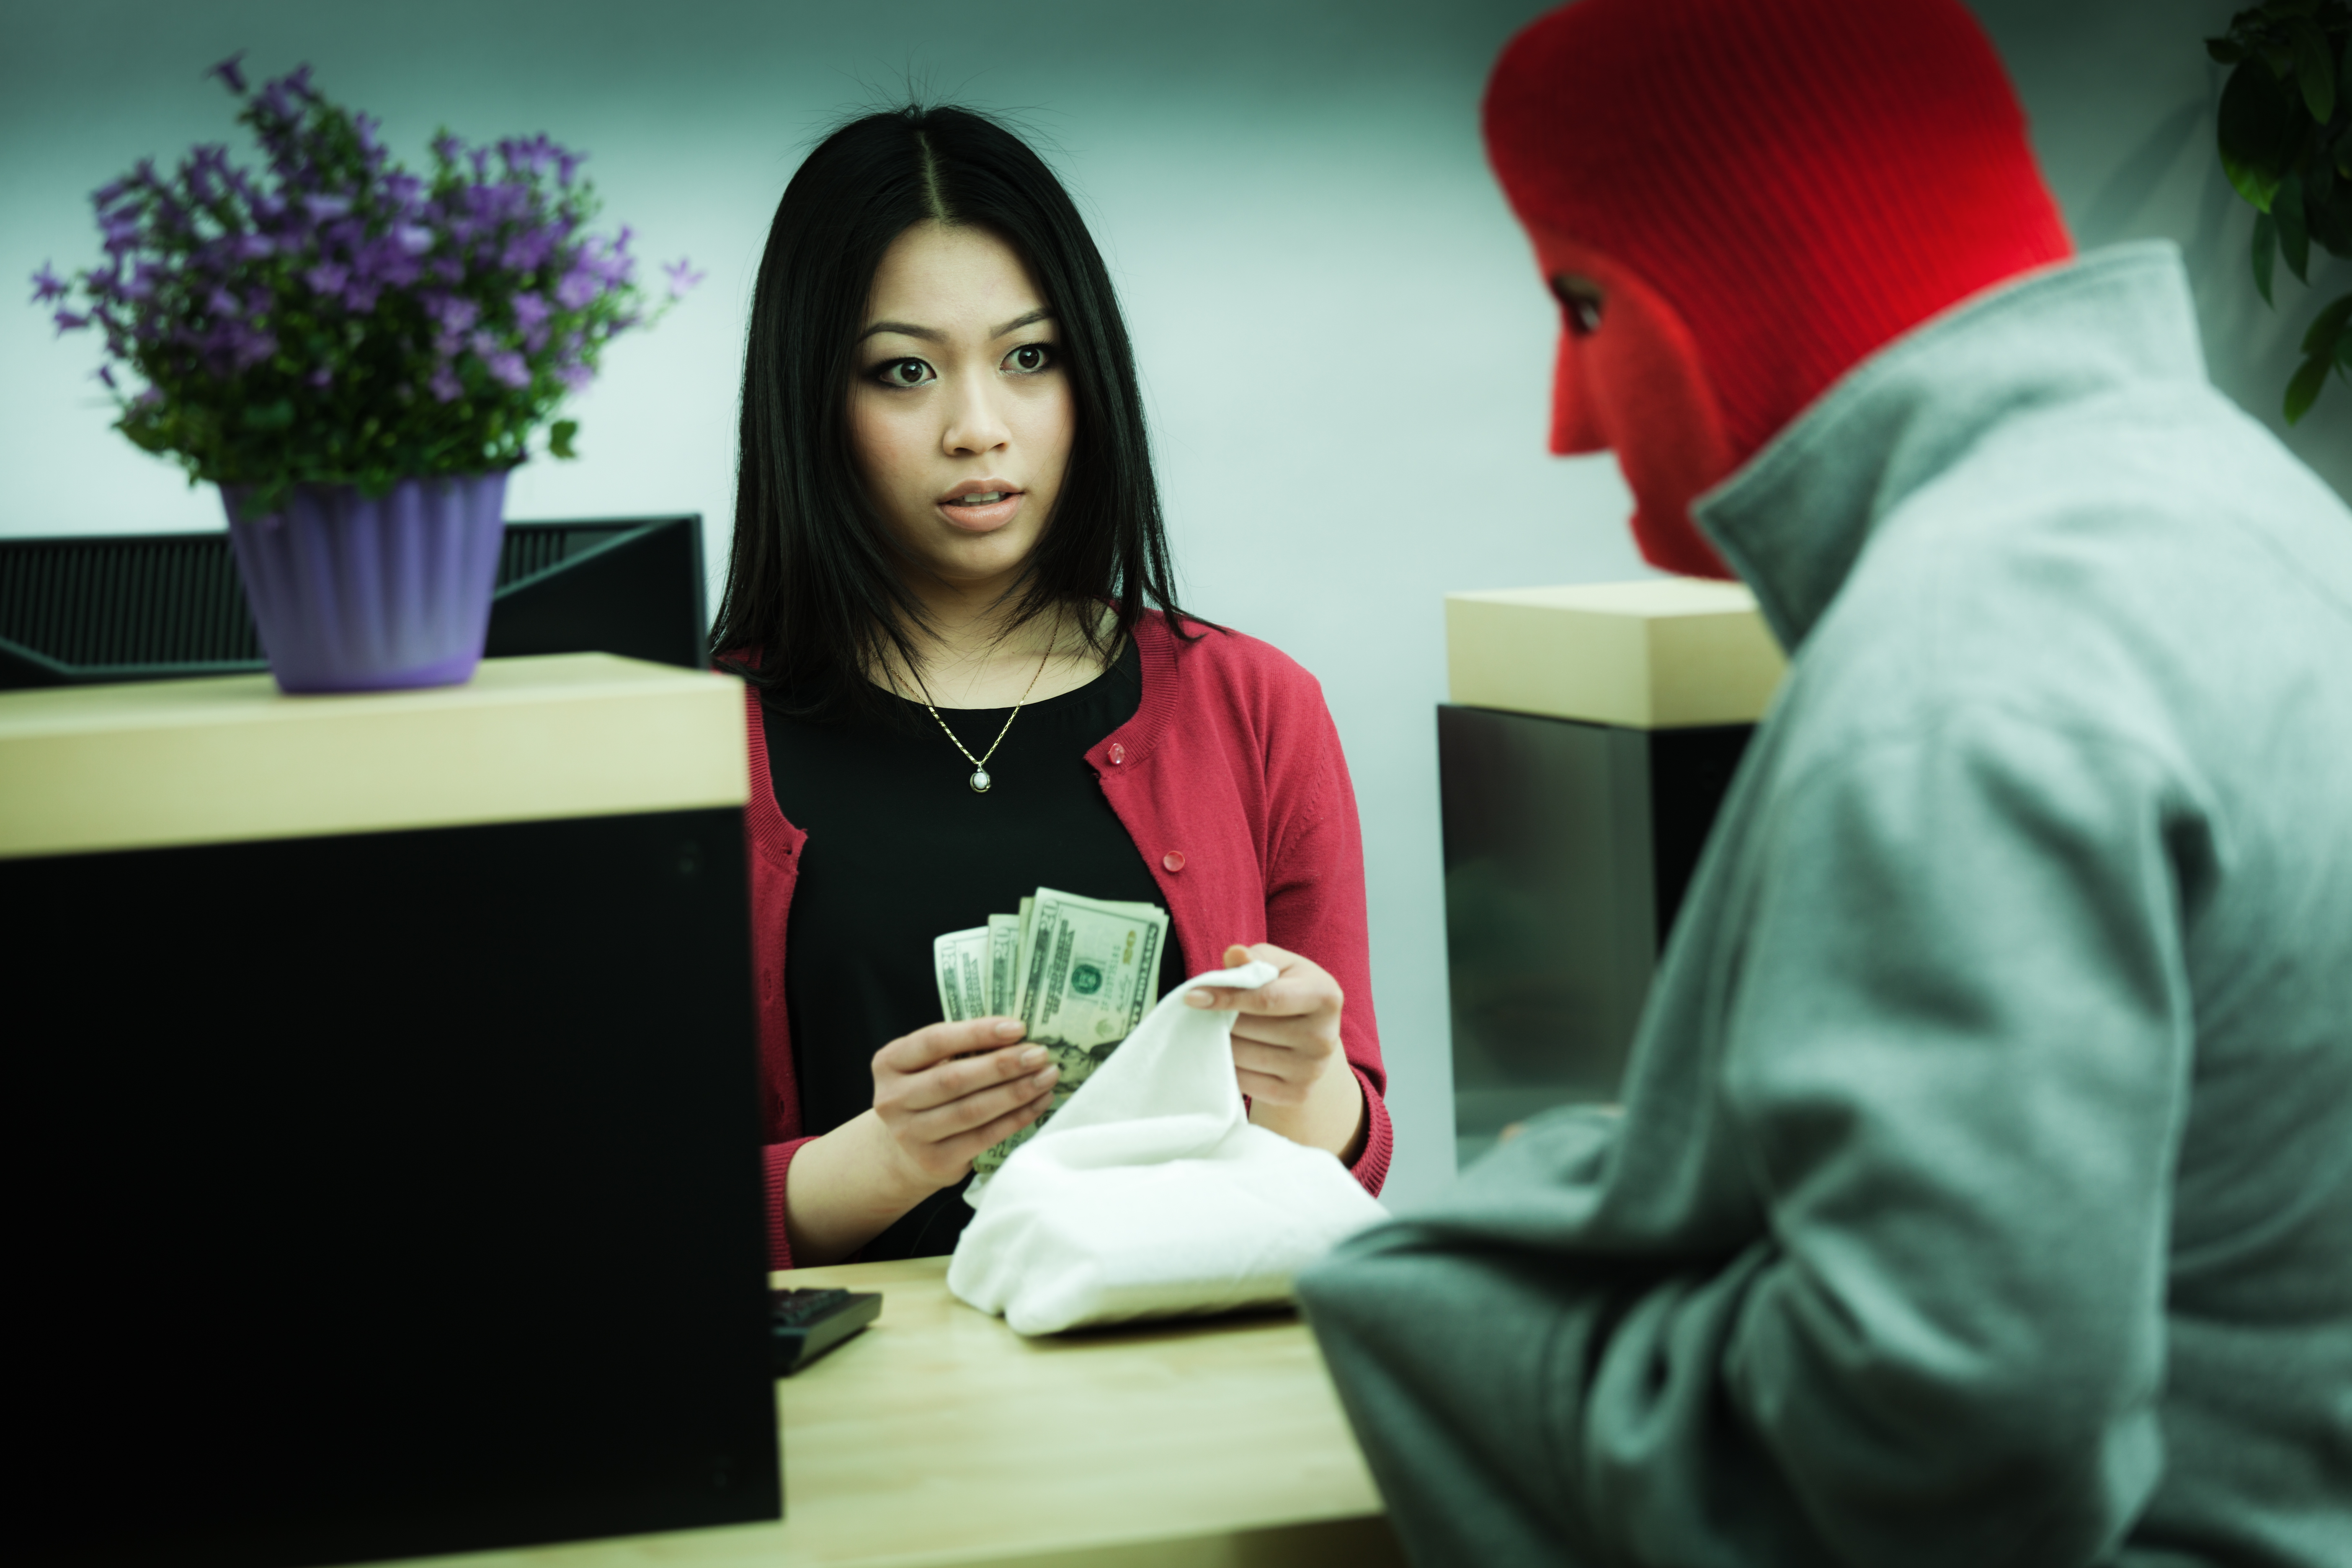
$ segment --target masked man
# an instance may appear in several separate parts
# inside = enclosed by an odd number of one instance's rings
[[[1748,582],[1792,663],[1727,799],[1654,985],[1618,1115],[1575,1108],[1539,1117],[1432,1206],[1354,1241],[1299,1287],[1402,1542],[1433,1564],[2334,1565],[2352,1563],[2352,511],[2207,383],[2182,266],[2168,244],[2074,258],[1996,55],[1958,0],[1583,0],[1538,20],[1506,49],[1485,102],[1490,157],[1562,310],[1554,449],[1614,449],[1639,503],[1633,529],[1654,563]]]

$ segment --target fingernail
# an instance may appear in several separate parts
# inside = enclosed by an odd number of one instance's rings
[[[1196,1008],[1209,1008],[1214,1006],[1215,997],[1209,992],[1197,990],[1187,994],[1186,1000],[1188,1005]]]
[[[1044,1047],[1033,1046],[1020,1052],[1018,1059],[1024,1068],[1033,1068],[1046,1061],[1049,1055]]]
[[[1032,1081],[1041,1087],[1051,1084],[1058,1076],[1058,1067],[1049,1067],[1033,1076]]]
[[[1021,1032],[1022,1026],[1018,1020],[1006,1019],[996,1022],[995,1032],[1000,1038],[1011,1038]]]

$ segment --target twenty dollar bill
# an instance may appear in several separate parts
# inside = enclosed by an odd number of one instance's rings
[[[988,924],[935,938],[934,955],[943,1016],[950,1022],[997,1014],[1019,1016],[1026,1027],[1026,1042],[1045,1047],[1060,1071],[1047,1110],[1037,1121],[980,1154],[974,1172],[984,1178],[1068,1100],[1156,1002],[1159,959],[1166,941],[1169,916],[1156,904],[1097,900],[1042,887],[1015,915],[992,915]]]

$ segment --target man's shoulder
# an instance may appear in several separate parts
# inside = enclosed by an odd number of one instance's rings
[[[2314,687],[2326,668],[2352,668],[2352,510],[2253,422],[2206,390],[2158,388],[2147,395],[2024,422],[1967,451],[1881,518],[1840,593],[1801,648],[1795,679],[1808,732],[1828,749],[1850,748],[1872,734],[1913,734],[1963,712],[2006,713],[2032,726],[2105,735],[2163,759],[2226,753],[2249,706],[2275,705]]]

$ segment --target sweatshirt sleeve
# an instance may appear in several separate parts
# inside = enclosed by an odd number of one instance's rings
[[[1407,1544],[1425,1561],[1538,1562],[1576,1552],[1622,1563],[1832,1562],[1885,1565],[2081,1564],[2103,1559],[2158,1481],[2169,1176],[2187,1101],[2194,1028],[2183,954],[2184,914],[2210,869],[2207,826],[2149,760],[2117,742],[1979,710],[1874,743],[1779,792],[1732,886],[1740,937],[1712,965],[1667,971],[1681,985],[1712,991],[1704,1012],[1654,997],[1622,1126],[1581,1114],[1549,1118],[1482,1164],[1435,1215],[1367,1236],[1300,1286]],[[1669,1018],[1706,1017],[1707,1029],[1658,1029],[1659,1002]],[[1478,1334],[1427,1333],[1428,1321],[1478,1321]]]

